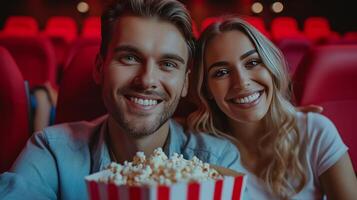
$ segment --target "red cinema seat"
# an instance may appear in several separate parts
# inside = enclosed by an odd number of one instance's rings
[[[329,41],[329,45],[330,43],[337,44],[352,44],[356,45],[357,43],[357,30],[356,32],[350,31],[352,32],[346,32],[343,36],[343,37],[336,41],[330,42]]]
[[[271,34],[274,41],[277,41],[281,39],[288,38],[302,38],[304,37],[300,30],[299,30],[297,21],[295,18],[291,17],[277,17],[273,19],[271,23]]]
[[[30,135],[29,118],[29,108],[24,80],[15,62],[9,53],[4,47],[0,47],[0,123],[0,173],[8,170],[24,146]]]
[[[93,16],[86,19],[85,20],[83,26],[82,33],[82,37],[89,38],[100,38],[101,36],[101,21],[100,17],[97,17]]]
[[[349,31],[351,32],[346,32],[343,37],[344,39],[349,40],[356,40],[357,42],[357,31]]]
[[[304,57],[302,62],[298,68],[293,79],[296,98],[299,105],[317,104],[324,106],[324,114],[329,117],[335,124],[340,133],[342,138],[349,148],[349,153],[354,164],[355,171],[357,171],[357,140],[355,128],[355,124],[357,124],[357,118],[355,116],[357,112],[357,94],[356,90],[357,82],[357,45],[327,45],[314,48]]]
[[[101,38],[93,37],[80,37],[74,42],[68,52],[64,65],[64,71],[68,67],[74,56],[79,52],[85,48],[92,46],[96,46],[99,48],[101,40]]]
[[[57,63],[58,65],[62,65],[64,64],[66,55],[69,48],[72,43],[77,37],[77,25],[75,21],[70,17],[60,16],[56,16],[48,19],[44,32],[45,35],[49,37],[54,47]]]
[[[304,38],[286,38],[277,41],[276,44],[283,53],[288,63],[289,70],[289,74],[292,75],[296,72],[295,71],[301,60],[307,51],[312,47],[312,43],[308,39]]]
[[[294,83],[294,91],[296,100],[299,105],[305,105],[314,103],[318,103],[326,101],[334,101],[350,99],[357,99],[357,93],[355,87],[357,84],[357,45],[325,45],[323,46],[319,46],[311,49],[302,60],[295,72],[293,79]]]
[[[304,34],[311,40],[316,43],[321,44],[325,43],[329,40],[335,40],[339,39],[339,35],[335,32],[331,31],[330,25],[328,20],[326,18],[322,17],[310,17],[305,20],[304,25]]]
[[[64,40],[68,42],[72,42],[77,36],[77,25],[75,21],[70,17],[60,16],[56,16],[48,19],[46,26],[44,31],[46,35],[53,37],[60,37],[64,39]]]
[[[292,17],[277,17],[273,19],[271,23],[271,33],[274,40],[277,40],[283,38],[291,38],[302,37],[302,34],[298,27],[298,24],[296,19]]]
[[[11,16],[6,19],[3,31],[3,34],[17,36],[34,36],[39,34],[39,29],[37,21],[32,17],[26,16]]]
[[[106,110],[102,101],[100,87],[94,81],[92,75],[92,70],[94,67],[96,56],[99,50],[99,46],[96,45],[83,48],[75,54],[73,58],[65,70],[61,81],[57,104],[56,123],[86,120],[92,120],[106,113]]]
[[[248,17],[243,17],[243,19],[252,25],[268,38],[271,38],[271,36],[269,32],[267,30],[263,19],[259,17],[258,17],[246,16]]]
[[[51,83],[52,87],[56,87],[56,69],[54,52],[53,47],[50,42],[47,38],[38,36],[30,37],[3,36],[2,36],[0,38],[0,45],[6,47],[11,54],[18,66],[25,80],[29,81],[30,89],[36,86],[43,85],[47,82]]]

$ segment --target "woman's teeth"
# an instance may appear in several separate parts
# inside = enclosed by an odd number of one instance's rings
[[[260,94],[261,93],[257,92],[253,94],[242,98],[238,98],[233,100],[234,103],[242,104],[246,104],[251,103],[257,99],[259,98]]]

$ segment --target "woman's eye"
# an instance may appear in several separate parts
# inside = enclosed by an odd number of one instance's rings
[[[220,69],[216,71],[215,71],[213,75],[213,76],[218,78],[221,77],[225,76],[225,75],[229,74],[229,70],[227,69]]]
[[[248,68],[249,69],[254,67],[262,63],[262,61],[258,59],[252,59],[254,60],[249,60],[246,64],[246,68]]]

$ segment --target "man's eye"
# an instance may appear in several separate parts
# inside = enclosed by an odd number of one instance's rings
[[[245,66],[246,64],[246,68],[250,69],[255,67],[256,66],[260,65],[262,62],[260,59],[251,59],[253,60],[248,60],[250,61],[246,62]]]
[[[135,64],[139,62],[139,60],[136,56],[132,55],[124,55],[126,56],[122,56],[119,58],[120,62],[124,63],[125,64]]]
[[[161,63],[161,66],[166,70],[171,70],[175,68],[177,68],[177,64],[174,63],[169,61],[165,61]]]
[[[225,76],[229,74],[229,70],[227,69],[220,69],[216,71],[215,71],[213,75],[213,77],[217,77],[217,78]]]

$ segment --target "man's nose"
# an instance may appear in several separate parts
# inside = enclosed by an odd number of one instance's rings
[[[159,72],[158,74],[156,63],[153,61],[150,60],[146,62],[145,63],[141,68],[138,73],[138,74],[135,78],[135,83],[143,89],[154,89],[156,88],[159,81]]]

